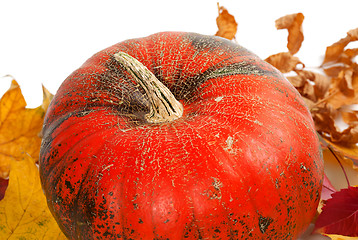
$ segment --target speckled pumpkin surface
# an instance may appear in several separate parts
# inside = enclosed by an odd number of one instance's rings
[[[191,33],[165,32],[142,38],[127,40],[112,46],[94,55],[64,81],[51,103],[45,120],[40,158],[40,174],[49,207],[68,239],[296,239],[309,224],[315,215],[320,196],[323,170],[323,164],[313,122],[308,111],[298,93],[278,71],[247,50],[222,38]],[[144,116],[150,111],[150,102],[144,90],[114,57],[117,52],[125,52],[140,61],[168,88],[183,107],[183,116],[171,122],[149,123]]]

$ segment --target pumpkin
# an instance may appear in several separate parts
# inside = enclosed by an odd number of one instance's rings
[[[49,207],[60,227],[69,239],[282,239],[295,239],[305,230],[315,216],[322,184],[323,164],[318,141],[311,116],[301,97],[280,72],[241,46],[223,38],[183,32],[163,32],[140,38],[123,41],[95,54],[63,82],[51,103],[45,118],[40,158],[40,176]]]

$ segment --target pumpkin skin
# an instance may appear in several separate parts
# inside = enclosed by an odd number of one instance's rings
[[[306,228],[315,216],[322,184],[323,164],[318,141],[311,116],[299,94],[277,70],[241,46],[219,37],[180,32],[163,32],[143,38],[127,40],[112,46],[94,55],[64,81],[51,103],[45,118],[40,156],[40,176],[49,207],[62,230],[70,239],[296,239]],[[175,121],[157,124],[150,123],[143,117],[149,110],[148,98],[143,90],[112,56],[119,51],[125,52],[139,60],[165,85],[184,106],[184,115]]]

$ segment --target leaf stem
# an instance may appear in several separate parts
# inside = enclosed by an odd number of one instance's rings
[[[344,167],[339,159],[339,158],[335,153],[335,151],[330,147],[332,146],[328,146],[329,151],[331,152],[338,162],[340,166],[341,167],[347,182],[349,188],[351,186],[347,175],[345,170]]]
[[[323,185],[323,187],[332,192],[336,192],[336,191],[325,185]]]

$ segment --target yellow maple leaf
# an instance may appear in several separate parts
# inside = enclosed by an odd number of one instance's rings
[[[36,108],[32,109],[26,108],[26,102],[21,92],[21,90],[17,82],[13,80],[10,88],[3,96],[0,101],[0,177],[4,178],[8,177],[10,169],[10,163],[12,159],[19,160],[24,153],[29,155],[36,160],[38,159],[41,142],[40,134],[42,127],[44,116],[49,102],[52,96],[48,91],[44,89],[44,104]]]
[[[331,240],[357,240],[357,237],[349,237],[340,235],[326,234],[324,235],[327,236],[331,238]]]
[[[41,187],[39,172],[32,158],[26,154],[24,154],[22,160],[11,160],[11,171],[9,177],[9,184],[4,199],[0,201],[0,239],[66,239],[50,212],[48,208],[46,199]]]
[[[41,106],[44,111],[46,112],[50,103],[54,96],[54,95],[49,92],[44,86],[42,86],[43,94],[43,102]]]

